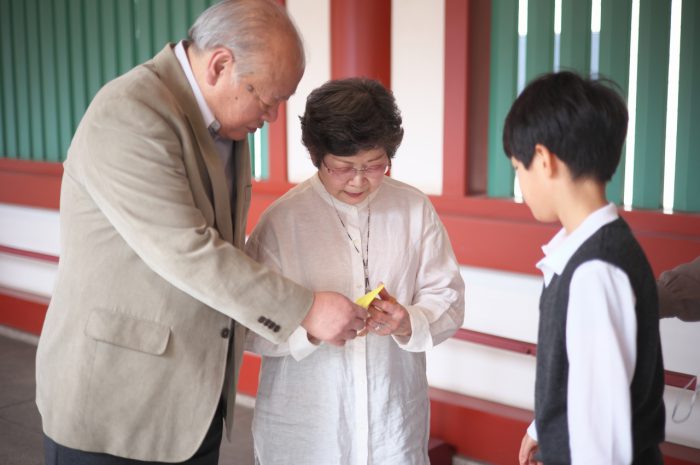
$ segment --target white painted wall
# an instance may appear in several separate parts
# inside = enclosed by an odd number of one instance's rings
[[[444,96],[444,1],[406,0],[392,0],[391,61],[392,89],[403,117],[404,137],[393,164],[392,177],[411,184],[429,194],[439,195],[442,191],[442,165]]]
[[[533,409],[535,364],[534,357],[458,340],[449,340],[427,353],[428,363],[428,379],[431,386],[526,409]],[[539,294],[542,284],[541,277],[466,266],[461,266],[461,273],[466,285],[464,328],[517,340],[536,343],[537,334]]]
[[[533,409],[535,364],[534,357],[509,352],[463,341],[451,339],[428,352],[428,379],[431,386],[526,409]],[[541,279],[537,276],[463,266],[461,272],[467,286],[464,328],[528,342],[537,342],[538,307]],[[0,204],[0,245],[48,254],[59,255],[59,232],[58,213],[54,211]],[[54,264],[0,252],[0,286],[50,298],[58,267]],[[700,374],[700,354],[697,349],[700,338],[700,323],[686,323],[675,319],[661,321],[661,333],[666,369],[696,375]],[[691,392],[667,386],[665,396],[667,408],[667,437],[670,441],[700,448],[700,405],[695,408],[687,422],[678,424],[670,419],[676,400],[681,401],[678,417],[687,411]]]
[[[0,288],[5,288],[16,291],[33,294],[40,297],[50,298],[53,290],[57,271],[57,264],[4,253],[0,253]]]
[[[58,256],[60,248],[59,225],[58,211],[53,210],[21,207],[7,204],[0,204],[0,245],[26,251]],[[44,297],[51,297],[57,269],[57,264],[0,252],[0,287],[26,292]]]
[[[429,194],[440,194],[442,190],[442,162],[444,67],[444,2],[427,2],[423,0],[394,0],[392,7],[391,65],[392,81],[391,86],[402,114],[405,132],[403,142],[397,153],[392,170],[392,176],[417,187]],[[304,39],[307,56],[307,68],[295,94],[287,103],[288,157],[289,180],[297,184],[316,172],[302,143],[298,116],[303,114],[306,98],[310,92],[330,79],[330,0],[289,0],[286,4]]]
[[[431,386],[504,404],[532,410],[534,406],[535,357],[509,352],[463,341],[451,339],[428,352],[428,379]],[[536,342],[537,334],[539,296],[542,282],[539,276],[462,266],[461,271],[466,283],[465,328],[523,341]],[[689,323],[674,319],[661,320],[660,328],[665,369],[700,376],[700,353],[697,348],[700,340],[700,323]],[[669,441],[700,449],[700,401],[687,421],[677,424],[672,418],[673,407],[679,400],[677,418],[682,417],[688,411],[691,391],[666,386],[665,397],[667,418],[666,425],[666,436]]]
[[[22,207],[14,205],[0,203],[0,244],[13,248],[52,255],[59,255],[60,244],[59,231],[59,218],[58,211],[47,209]]]
[[[542,285],[542,280],[540,276],[500,271],[481,268],[462,266],[461,275],[468,286],[466,294],[466,308],[464,328],[527,342],[536,343],[539,308],[539,296]]]
[[[301,142],[301,130],[298,117],[303,115],[307,97],[313,90],[329,80],[331,75],[330,24],[330,0],[287,0],[286,5],[300,32],[304,41],[306,56],[306,69],[294,95],[290,98],[287,104],[287,110],[288,178],[291,183],[300,183],[315,173],[316,169],[311,162],[308,152]]]

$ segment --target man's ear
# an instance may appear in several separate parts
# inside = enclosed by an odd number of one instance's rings
[[[208,85],[214,86],[223,75],[227,67],[232,67],[235,60],[231,51],[223,47],[219,47],[214,50],[209,57],[206,70],[205,78]]]
[[[559,160],[554,153],[550,152],[548,148],[542,144],[536,144],[535,149],[535,155],[533,159],[533,163],[537,163],[539,168],[543,170],[543,173],[548,177],[556,176],[559,170]]]

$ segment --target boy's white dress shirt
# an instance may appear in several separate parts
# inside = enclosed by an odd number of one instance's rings
[[[570,285],[566,331],[566,346],[569,365],[567,411],[572,465],[597,464],[619,465],[633,462],[630,388],[636,363],[636,343],[637,323],[635,309],[636,299],[628,277],[620,268],[600,260],[592,260],[579,266],[573,274]],[[554,275],[560,275],[571,257],[585,241],[603,226],[618,218],[617,207],[611,203],[592,213],[569,235],[563,227],[543,249],[545,257],[536,264],[543,274],[545,286],[549,285]],[[533,439],[537,440],[536,425],[534,420],[527,431]]]

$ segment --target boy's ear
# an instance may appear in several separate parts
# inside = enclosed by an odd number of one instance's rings
[[[552,177],[556,175],[558,171],[558,163],[559,161],[555,154],[549,151],[547,147],[541,144],[536,144],[535,149],[535,154],[533,160],[547,177]]]

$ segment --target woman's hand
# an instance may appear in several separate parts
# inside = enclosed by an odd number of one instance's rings
[[[381,336],[392,335],[400,337],[410,337],[412,333],[409,312],[392,297],[385,288],[380,291],[379,296],[382,299],[375,299],[370,305],[368,311],[368,317],[366,321],[366,328],[368,331]]]

